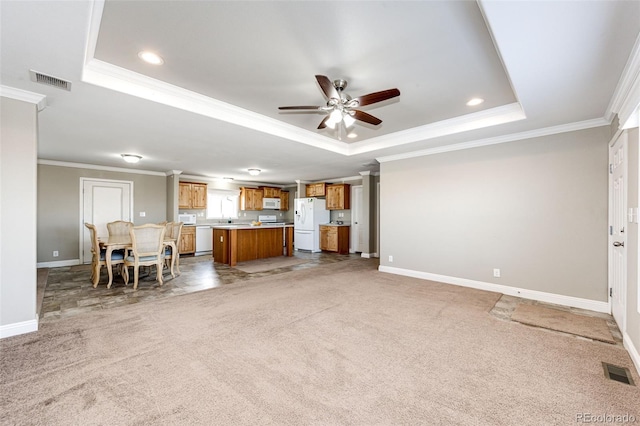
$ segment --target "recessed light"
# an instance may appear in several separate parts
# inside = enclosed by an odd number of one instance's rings
[[[476,106],[482,104],[484,101],[484,99],[478,98],[473,98],[466,103],[467,106]]]
[[[253,168],[249,168],[248,171],[250,175],[255,176],[259,175],[261,172],[261,170],[259,169]]]
[[[352,132],[347,135],[347,137],[352,139],[357,137],[358,135],[356,133]]]
[[[156,65],[162,65],[164,62],[163,58],[158,55],[155,53],[148,51],[142,51],[138,53],[138,57],[144,61],[151,64]]]
[[[138,163],[142,158],[141,156],[132,154],[121,154],[122,157],[125,162],[132,163]]]

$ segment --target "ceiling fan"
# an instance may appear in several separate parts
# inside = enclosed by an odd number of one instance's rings
[[[396,88],[368,94],[356,98],[352,98],[343,91],[347,86],[347,81],[340,79],[332,82],[329,78],[323,75],[315,75],[316,79],[320,86],[327,100],[326,106],[285,106],[279,107],[279,110],[324,111],[328,115],[322,120],[317,129],[323,129],[327,127],[334,128],[338,123],[343,122],[347,128],[357,120],[374,125],[379,125],[383,121],[373,116],[356,108],[387,100],[396,97],[400,95],[400,91]]]

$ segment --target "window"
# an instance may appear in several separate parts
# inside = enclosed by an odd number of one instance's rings
[[[207,219],[238,219],[239,197],[239,191],[233,190],[207,189]]]

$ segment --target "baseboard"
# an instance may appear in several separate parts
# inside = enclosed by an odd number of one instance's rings
[[[32,320],[26,321],[4,325],[0,326],[0,339],[6,338],[27,333],[34,332],[38,330],[38,322],[37,318]]]
[[[608,302],[604,302],[568,296],[525,289],[503,285],[461,278],[441,275],[424,272],[405,269],[386,266],[379,266],[379,271],[394,274],[434,281],[493,292],[549,303],[578,308],[604,313],[610,313],[610,307]]]
[[[640,375],[640,354],[634,344],[629,335],[625,331],[623,334],[623,342],[624,346],[627,350],[636,368],[636,372]]]
[[[71,259],[69,260],[56,261],[48,262],[38,262],[36,266],[38,267],[36,268],[52,268],[57,267],[74,266],[79,265],[81,264],[80,259]]]
[[[366,258],[377,258],[378,256],[378,254],[376,253],[366,253],[362,252],[361,255],[361,257]]]

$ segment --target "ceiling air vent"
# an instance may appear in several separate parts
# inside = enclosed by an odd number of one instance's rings
[[[30,72],[31,80],[35,82],[55,87],[61,89],[69,91],[71,90],[71,83],[72,82],[48,75],[32,70]]]

